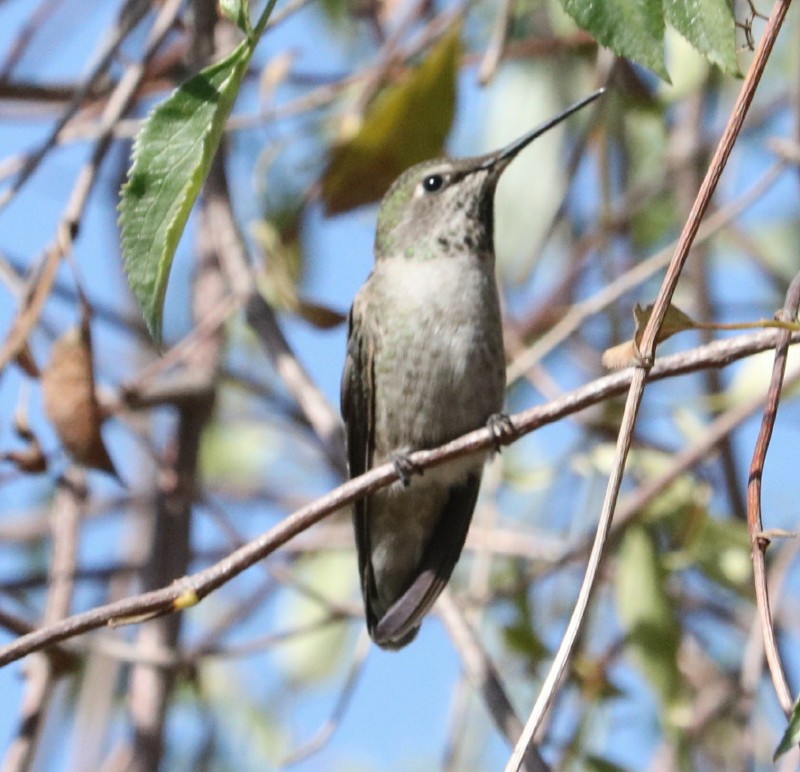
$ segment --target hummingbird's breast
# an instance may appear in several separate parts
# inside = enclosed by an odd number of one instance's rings
[[[492,260],[473,255],[461,254],[419,260],[396,258],[380,261],[370,280],[374,307],[368,312],[375,321],[373,372],[375,395],[375,464],[392,453],[434,447],[484,425],[488,418],[502,409],[505,384],[505,364],[499,303]]]

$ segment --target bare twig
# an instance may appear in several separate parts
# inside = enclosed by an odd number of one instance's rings
[[[700,181],[701,163],[706,161],[700,152],[706,90],[709,82],[707,77],[705,88],[687,101],[681,112],[681,117],[677,129],[673,134],[672,153],[679,161],[675,176],[681,210],[689,210]],[[716,319],[717,315],[714,301],[709,288],[709,273],[711,269],[708,262],[709,244],[705,241],[701,246],[695,238],[696,257],[689,265],[689,283],[693,292],[695,310],[699,319]],[[746,508],[734,456],[734,449],[726,434],[716,446],[727,495],[733,515],[742,522],[746,519]],[[723,391],[719,371],[709,370],[702,375],[707,395],[711,397]],[[713,339],[713,330],[700,328],[701,342],[708,342]]]
[[[462,671],[451,700],[451,716],[449,722],[448,737],[442,766],[443,772],[452,772],[460,768],[458,755],[468,731],[466,727],[472,690],[466,668],[462,666]],[[496,504],[496,492],[501,479],[500,464],[491,464],[485,472],[482,484],[484,504],[476,509],[470,530],[480,527],[484,533],[492,533],[496,530],[498,515]],[[487,596],[489,592],[493,553],[488,542],[484,541],[475,548],[473,558],[469,565],[469,575],[467,590],[471,598]],[[484,614],[484,607],[480,604],[476,604],[466,613],[464,622],[475,628],[479,628]],[[461,649],[454,640],[457,650],[462,654]],[[515,737],[509,741],[512,746],[515,741]],[[460,609],[454,606],[456,612],[461,614]],[[521,723],[517,722],[521,732]]]
[[[41,0],[37,6],[30,15],[26,23],[21,29],[0,65],[0,83],[8,81],[13,70],[19,62],[36,33],[41,28],[43,23],[57,8],[64,0]]]
[[[207,386],[194,399],[181,402],[168,467],[161,472],[156,507],[148,519],[146,539],[151,546],[144,577],[147,588],[161,586],[185,574],[189,568],[192,507],[196,486],[198,458],[201,435],[212,413],[223,338],[222,330],[217,327],[203,335],[188,356],[188,365],[204,376]],[[132,670],[129,685],[130,713],[134,731],[131,746],[130,772],[145,772],[159,767],[163,753],[165,720],[176,676],[175,669],[138,663]],[[198,268],[192,286],[193,318],[201,320],[207,308],[221,305],[226,293],[213,240],[210,236],[211,224],[205,199],[200,211],[200,226],[198,234]],[[204,66],[214,53],[214,32],[217,20],[216,5],[205,0],[196,0],[193,5],[193,30],[190,63],[196,70]],[[175,650],[179,642],[181,619],[176,615],[142,627],[137,633],[137,645],[145,653],[155,649]],[[220,151],[211,167],[206,185],[212,190],[224,185],[223,155]]]
[[[776,345],[772,374],[762,421],[754,449],[749,472],[747,495],[748,526],[750,533],[756,597],[764,640],[764,649],[777,696],[782,709],[788,715],[792,714],[793,700],[784,673],[776,640],[769,599],[764,556],[769,540],[763,533],[761,506],[761,491],[764,466],[780,401],[788,352],[789,337],[786,331],[782,331]],[[781,317],[787,321],[796,319],[800,305],[800,273],[790,283]]]
[[[318,521],[350,504],[355,500],[388,485],[399,478],[394,465],[387,463],[345,483],[287,517],[269,531],[228,555],[217,563],[168,587],[95,608],[24,636],[0,649],[0,667],[60,641],[106,625],[133,623],[189,607],[283,545]],[[716,342],[658,360],[648,375],[652,381],[697,371],[707,367],[720,367],[747,356],[773,348],[777,332],[768,330]],[[631,369],[606,376],[550,402],[513,415],[511,419],[519,436],[624,392],[635,376]],[[414,452],[409,458],[420,470],[435,466],[449,460],[496,447],[496,438],[489,429],[483,428],[467,434],[436,449]],[[792,336],[793,343],[800,341],[799,333]]]

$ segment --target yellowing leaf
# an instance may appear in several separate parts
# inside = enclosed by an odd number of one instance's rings
[[[272,307],[279,310],[295,310],[297,306],[297,286],[302,270],[302,257],[299,239],[299,227],[288,232],[270,220],[261,220],[252,225],[251,232],[263,255],[263,270],[258,277],[258,289]]]
[[[264,254],[264,268],[257,281],[258,289],[272,308],[296,314],[313,326],[319,329],[330,329],[343,323],[347,318],[345,314],[301,297],[298,293],[297,285],[302,271],[302,254],[299,236],[299,228],[290,222],[288,227],[280,227],[272,221],[263,220],[254,224],[251,230],[253,237]]]
[[[414,164],[440,154],[451,127],[455,111],[456,81],[460,51],[460,25],[456,25],[432,49],[423,63],[414,69],[399,83],[383,90],[374,101],[355,134],[333,148],[322,181],[322,196],[327,214],[339,213],[379,200],[397,176]]]

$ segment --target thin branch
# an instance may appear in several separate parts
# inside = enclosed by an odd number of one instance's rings
[[[8,82],[12,72],[19,62],[36,34],[42,27],[47,18],[54,13],[63,0],[41,0],[32,12],[24,25],[20,30],[5,56],[0,64],[0,83]]]
[[[640,349],[644,361],[651,360],[655,350],[657,336],[672,299],[673,294],[703,218],[742,126],[790,4],[791,0],[777,0],[770,18],[724,131],[687,220],[653,308],[652,315],[642,337]]]
[[[187,358],[187,365],[204,376],[207,386],[195,399],[181,403],[178,408],[178,419],[170,451],[171,463],[160,473],[156,506],[145,525],[150,549],[144,579],[146,588],[159,587],[185,574],[189,570],[193,499],[198,472],[197,468],[201,435],[212,414],[223,341],[223,330],[216,328],[201,336]],[[128,689],[133,736],[131,742],[130,772],[147,772],[161,766],[164,750],[164,733],[168,708],[177,674],[173,668],[138,664],[131,671]],[[193,320],[203,319],[206,309],[224,303],[226,291],[210,230],[212,226],[208,213],[208,203],[205,197],[201,202],[199,227],[197,237],[197,268],[191,287]],[[192,42],[188,58],[192,69],[201,69],[213,55],[217,17],[215,4],[206,0],[195,0],[192,6]],[[182,620],[179,614],[142,627],[137,632],[137,643],[142,652],[147,653],[154,649],[178,650]],[[212,164],[206,183],[206,190],[217,190],[224,185],[224,146]]]
[[[707,76],[704,88],[687,101],[681,112],[681,117],[672,138],[672,152],[680,161],[675,173],[679,204],[682,210],[689,210],[700,181],[701,164],[708,161],[700,153],[702,129],[707,92],[711,79]],[[708,259],[710,253],[708,241],[701,245],[695,240],[696,257],[689,265],[688,281],[693,292],[694,307],[699,319],[718,319],[716,304],[710,291],[709,278],[711,268]],[[742,521],[746,520],[746,509],[733,449],[729,438],[726,434],[717,446],[718,455],[726,492],[733,516]],[[723,391],[719,371],[709,370],[704,373],[703,382],[707,397],[706,402],[711,405],[711,398]],[[713,338],[713,330],[699,325],[701,342],[710,342]]]
[[[126,640],[101,634],[92,641],[91,648],[92,653],[99,654],[120,663],[139,664],[172,669],[177,671],[193,669],[200,658],[228,660],[250,657],[256,653],[267,651],[279,645],[324,629],[332,625],[342,623],[342,616],[328,615],[311,621],[259,636],[255,638],[233,644],[205,643],[201,646],[194,646],[183,653],[176,651],[174,647],[152,648],[145,652],[136,644]]]
[[[129,624],[190,607],[240,573],[278,549],[307,528],[358,499],[390,484],[399,479],[394,464],[387,463],[345,483],[288,516],[276,526],[206,569],[176,582],[165,588],[94,608],[24,636],[0,649],[0,667],[63,640],[106,625]],[[706,367],[720,367],[742,358],[774,347],[776,331],[768,330],[716,342],[658,360],[649,373],[652,381],[698,371]],[[634,377],[632,369],[606,376],[565,394],[557,400],[527,410],[510,417],[518,436],[522,436],[538,428],[625,392]],[[496,447],[496,438],[488,428],[481,428],[435,449],[415,452],[409,456],[416,467],[424,470],[453,459]],[[799,333],[792,336],[792,342],[800,342]]]
[[[777,644],[770,606],[764,555],[770,540],[763,534],[761,499],[763,471],[781,396],[789,345],[789,332],[782,331],[776,345],[773,368],[761,425],[754,449],[749,472],[747,491],[747,518],[750,535],[756,597],[764,640],[764,648],[777,697],[784,712],[790,716],[793,706],[793,700],[785,677]],[[800,305],[800,273],[790,283],[781,317],[787,321],[796,319]]]
[[[471,691],[469,677],[462,666],[462,673],[454,688],[454,692],[451,702],[452,706],[442,767],[445,772],[452,772],[460,767],[458,755],[464,739],[468,734],[467,725]],[[470,529],[479,527],[485,532],[491,533],[495,530],[499,513],[496,506],[497,489],[501,479],[500,465],[496,463],[490,465],[485,471],[482,484],[485,504],[477,508],[474,514]],[[489,590],[493,553],[485,541],[482,546],[477,548],[469,565],[469,573],[466,590],[471,598],[489,595]],[[480,626],[484,613],[484,607],[477,603],[469,610],[466,622],[476,628]],[[511,740],[512,747],[517,737]]]

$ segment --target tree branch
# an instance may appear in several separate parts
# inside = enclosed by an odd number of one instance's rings
[[[26,635],[0,649],[0,667],[60,641],[103,626],[134,623],[189,607],[280,547],[312,525],[356,500],[396,481],[399,477],[393,464],[387,463],[349,481],[285,518],[281,523],[213,565],[167,587],[92,609]],[[650,372],[650,380],[658,380],[711,367],[720,367],[742,358],[774,347],[777,333],[773,329],[719,341],[658,360]],[[511,419],[518,437],[624,392],[634,378],[633,370],[626,370],[600,378],[553,401],[513,415]],[[414,465],[423,470],[469,454],[494,448],[497,439],[489,429],[484,428],[469,433],[436,449],[415,452],[409,456]],[[800,342],[800,333],[794,333],[791,342]]]

